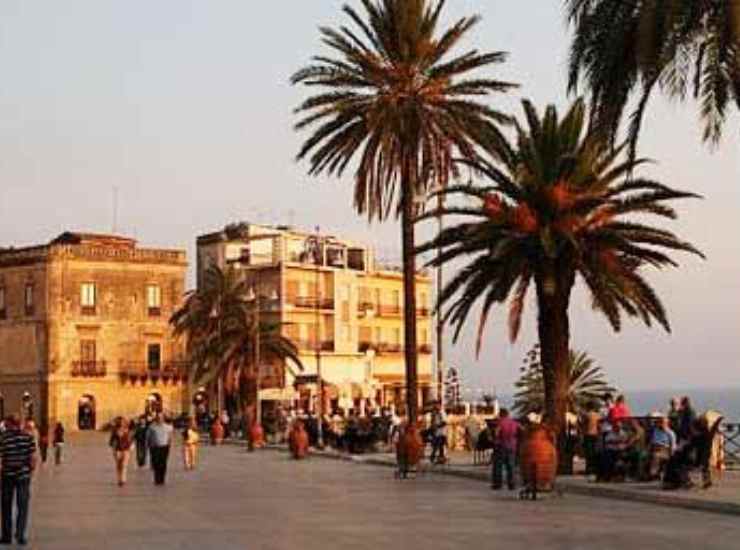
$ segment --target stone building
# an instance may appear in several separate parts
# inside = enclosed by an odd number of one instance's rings
[[[20,413],[32,416],[39,422],[63,422],[67,429],[101,428],[117,415],[134,416],[155,405],[177,413],[182,409],[182,385],[185,378],[184,345],[172,337],[168,319],[183,296],[187,264],[185,251],[139,248],[133,239],[115,236],[66,232],[46,245],[0,249],[0,414]]]
[[[197,267],[199,285],[207,265],[234,266],[249,280],[253,295],[259,298],[260,313],[266,320],[282,323],[282,332],[297,344],[305,370],[294,377],[290,372],[281,380],[282,369],[263,364],[261,400],[266,401],[292,401],[302,408],[314,409],[317,402],[317,364],[321,365],[321,376],[324,381],[326,407],[361,410],[367,406],[402,406],[406,400],[402,274],[399,269],[381,265],[367,245],[325,235],[318,235],[297,231],[292,228],[243,224],[197,238]],[[426,274],[419,272],[416,283],[419,403],[428,402],[433,396],[431,305],[431,280]]]

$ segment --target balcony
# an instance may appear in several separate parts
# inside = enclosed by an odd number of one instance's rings
[[[419,307],[421,308],[417,308],[417,317],[429,317],[430,315],[430,309],[426,307]]]
[[[82,360],[72,362],[72,369],[71,373],[73,377],[83,377],[87,378],[94,377],[102,377],[106,376],[107,370],[107,364],[105,360]]]
[[[334,302],[333,298],[328,298],[312,296],[288,296],[287,302],[297,308],[306,309],[314,309],[330,310],[334,309]]]
[[[151,365],[144,361],[121,361],[119,371],[121,376],[133,379],[171,380],[186,379],[189,370],[190,362],[186,361],[172,361],[163,363],[159,365]]]
[[[388,353],[390,354],[403,352],[405,350],[401,344],[393,344],[382,342],[384,343],[379,343],[375,345],[376,348],[379,353]]]
[[[316,351],[316,340],[294,340],[293,342],[299,350],[306,351]],[[333,352],[335,348],[335,342],[332,340],[328,340],[320,342],[320,351]]]
[[[148,307],[148,316],[151,317],[160,317],[161,315],[161,308],[159,307]]]
[[[93,316],[97,315],[96,306],[92,305],[93,306],[81,306],[80,311],[81,309],[81,314],[84,316]]]
[[[421,344],[418,349],[420,354],[431,354],[432,352],[432,348],[430,344]]]
[[[400,316],[402,311],[400,305],[386,305],[382,304],[377,306],[377,314],[381,317],[391,317]]]

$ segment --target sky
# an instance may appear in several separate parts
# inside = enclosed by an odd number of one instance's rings
[[[307,177],[307,166],[294,161],[303,136],[293,132],[294,109],[306,92],[289,84],[289,76],[322,49],[317,26],[345,22],[340,10],[344,0],[277,0],[257,3],[240,0],[64,0],[2,0],[0,8],[0,246],[42,243],[65,230],[110,231],[114,228],[114,196],[118,196],[116,231],[134,236],[144,245],[185,248],[193,260],[196,236],[237,220],[314,228],[374,244],[383,259],[399,259],[400,235],[396,221],[370,225],[352,210],[352,173],[338,179]],[[668,308],[673,327],[672,335],[630,321],[616,336],[604,319],[593,312],[583,291],[577,291],[571,309],[572,347],[588,351],[605,369],[611,381],[623,389],[740,386],[740,256],[740,169],[738,116],[729,119],[725,139],[716,151],[703,146],[695,105],[654,100],[645,123],[639,154],[657,160],[643,172],[670,185],[700,192],[706,199],[681,204],[681,220],[668,226],[706,252],[708,261],[680,256],[681,268],[650,276]],[[568,32],[559,1],[448,0],[445,22],[477,12],[484,17],[464,46],[510,53],[507,63],[493,68],[493,76],[522,85],[517,91],[491,99],[499,109],[519,115],[521,98],[528,97],[541,106],[551,102],[565,110],[570,100],[565,90]],[[509,393],[525,352],[536,339],[534,307],[529,302],[519,343],[511,347],[505,337],[506,315],[503,309],[491,315],[481,358],[474,357],[475,318],[470,321],[457,345],[447,344],[448,365],[460,367],[467,387]]]

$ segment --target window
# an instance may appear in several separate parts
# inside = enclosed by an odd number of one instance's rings
[[[342,334],[342,340],[345,342],[350,342],[351,340],[351,329],[349,324],[343,324],[341,328]]]
[[[149,344],[147,348],[147,364],[149,370],[159,370],[161,365],[161,344]]]
[[[80,304],[83,315],[94,315],[96,312],[96,285],[93,283],[82,283],[81,288],[81,293]]]
[[[393,342],[391,342],[395,345],[400,345],[401,343],[401,329],[399,328],[394,328],[393,331]]]
[[[392,305],[397,308],[400,308],[401,303],[400,292],[399,290],[393,290],[392,293]]]
[[[374,342],[377,343],[381,343],[382,341],[382,328],[380,327],[375,327],[374,332],[375,330],[375,335]]]
[[[5,287],[1,286],[0,286],[0,319],[2,319],[6,318],[6,306],[5,291]]]
[[[147,285],[146,290],[146,296],[148,312],[150,316],[159,316],[161,313],[161,288],[157,285]]]
[[[94,365],[96,361],[96,340],[80,340],[80,359],[83,366]]]
[[[33,315],[34,311],[34,285],[31,283],[27,283],[25,289],[25,297],[24,302],[26,315]]]

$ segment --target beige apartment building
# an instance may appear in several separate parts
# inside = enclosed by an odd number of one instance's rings
[[[119,414],[130,417],[143,413],[147,407],[160,406],[177,413],[182,409],[182,386],[186,378],[184,345],[172,337],[168,319],[183,296],[187,264],[185,251],[139,248],[133,239],[116,236],[78,233],[64,233],[47,244],[22,248],[0,248],[0,407],[2,414],[20,413],[35,418],[37,422],[63,422],[67,429],[99,429]]]
[[[315,409],[318,395],[318,364],[324,382],[326,407],[361,410],[368,406],[401,406],[406,400],[402,277],[401,270],[379,265],[370,247],[331,236],[306,233],[287,227],[240,224],[197,238],[198,279],[200,283],[207,265],[233,266],[243,272],[259,302],[260,313],[264,318],[281,324],[283,333],[297,344],[305,371],[281,376],[283,370],[273,365],[261,365],[263,381],[260,394],[262,401],[292,401],[301,408]],[[432,397],[431,283],[426,274],[420,273],[417,278],[419,403],[428,402]]]

